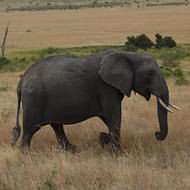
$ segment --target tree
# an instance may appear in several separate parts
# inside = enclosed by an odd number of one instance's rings
[[[124,44],[129,47],[133,47],[140,48],[145,50],[152,47],[154,44],[145,34],[141,34],[141,35],[134,37],[136,36],[133,36],[127,37],[127,42]]]
[[[176,43],[174,39],[170,36],[167,36],[163,37],[159,34],[157,34],[155,35],[156,39],[156,42],[155,47],[160,49],[161,48],[171,48],[176,47]]]
[[[160,49],[163,45],[162,44],[163,39],[161,35],[158,33],[154,36],[156,37],[156,42],[155,47]]]
[[[176,47],[176,43],[172,37],[169,36],[165,36],[167,37],[163,37],[165,38],[163,39],[165,47],[171,48]]]
[[[9,23],[6,28],[5,29],[5,30],[2,42],[1,47],[1,56],[4,57],[5,56],[6,44],[7,39],[9,30]]]
[[[141,48],[145,50],[152,47],[154,44],[145,34],[143,34],[136,37],[136,46],[139,48]]]

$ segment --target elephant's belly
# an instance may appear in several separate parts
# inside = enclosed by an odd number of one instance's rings
[[[57,100],[56,104],[49,104],[48,108],[46,111],[45,116],[46,120],[48,120],[52,122],[61,122],[65,124],[72,124],[83,121],[91,117],[99,115],[101,111],[97,101],[93,99],[92,100],[88,99],[76,99],[74,102],[73,98],[70,102],[69,98],[67,99],[57,99]]]
[[[99,115],[97,114],[92,115],[88,114],[89,115],[85,114],[75,115],[63,114],[62,117],[58,118],[52,118],[52,121],[56,123],[56,122],[58,123],[69,124],[73,124],[84,121],[92,117],[97,116]]]
[[[96,112],[88,112],[87,110],[83,110],[77,109],[79,110],[75,110],[69,111],[71,110],[63,109],[65,110],[61,110],[58,112],[54,111],[50,117],[51,118],[50,120],[54,122],[61,122],[65,124],[72,124],[83,121],[91,117],[98,115],[98,113]]]

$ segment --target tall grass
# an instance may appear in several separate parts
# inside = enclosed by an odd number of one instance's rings
[[[75,190],[92,190],[111,190],[135,190],[139,189],[146,190],[161,190],[165,189],[170,190],[188,190],[190,187],[190,153],[189,149],[190,141],[189,115],[190,99],[190,86],[176,86],[173,81],[168,80],[172,102],[182,107],[182,111],[169,115],[169,137],[163,142],[159,142],[155,140],[154,133],[158,128],[158,124],[156,116],[156,101],[153,97],[148,104],[142,97],[133,95],[132,98],[124,99],[122,109],[122,145],[124,153],[116,157],[111,154],[109,150],[109,146],[103,150],[98,143],[99,132],[107,131],[105,126],[99,119],[94,118],[87,121],[70,126],[66,126],[66,132],[71,142],[77,145],[79,152],[75,154],[60,151],[56,147],[57,144],[52,130],[47,126],[40,130],[33,139],[31,152],[27,154],[21,153],[18,148],[12,148],[10,145],[11,129],[15,125],[16,105],[16,84],[20,74],[16,72],[9,73],[1,73],[0,80],[3,83],[7,83],[9,87],[7,91],[0,92],[0,189],[5,190],[32,190],[36,189],[41,190],[58,190],[62,189]]]

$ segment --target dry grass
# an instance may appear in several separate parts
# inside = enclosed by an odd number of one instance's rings
[[[57,47],[61,47],[103,44],[124,44],[127,35],[133,35],[142,33],[146,33],[152,37],[157,33],[160,33],[164,35],[171,35],[179,42],[185,43],[190,41],[190,6],[169,6],[167,7],[133,8],[121,8],[117,7],[113,8],[100,8],[76,10],[58,11],[21,12],[0,13],[0,36],[2,36],[6,25],[10,20],[10,31],[8,41],[8,47],[10,50],[19,48],[23,49],[30,48],[39,48],[52,46]]]
[[[108,190],[161,190],[165,189],[170,190],[190,190],[190,162],[189,158],[190,154],[189,150],[190,142],[189,112],[190,102],[190,86],[175,87],[172,81],[169,81],[170,90],[173,102],[181,106],[183,110],[170,115],[169,120],[169,136],[165,142],[157,142],[153,135],[158,125],[156,115],[155,102],[154,97],[148,104],[144,99],[139,96],[133,96],[132,98],[124,100],[123,105],[122,136],[122,145],[126,153],[117,157],[111,155],[107,149],[103,151],[98,142],[98,135],[100,131],[106,131],[105,125],[97,119],[91,119],[85,122],[71,126],[66,127],[67,133],[71,141],[78,146],[80,152],[75,154],[65,153],[61,152],[56,149],[56,143],[53,131],[47,127],[43,129],[33,138],[32,150],[30,154],[21,154],[18,149],[12,149],[10,146],[10,132],[15,122],[16,98],[15,94],[16,82],[20,73],[6,73],[0,75],[0,85],[7,85],[9,89],[0,92],[0,189],[5,190],[32,190],[36,189],[49,190],[63,189],[74,190],[97,190]]]

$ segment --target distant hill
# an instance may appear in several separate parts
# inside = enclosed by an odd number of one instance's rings
[[[96,7],[103,7],[124,6],[142,7],[149,6],[154,6],[175,5],[188,5],[190,1],[190,0],[52,0],[4,0],[0,0],[0,11],[12,11],[17,10],[21,11],[28,10],[39,10],[60,9],[75,9],[91,7],[91,8]]]

